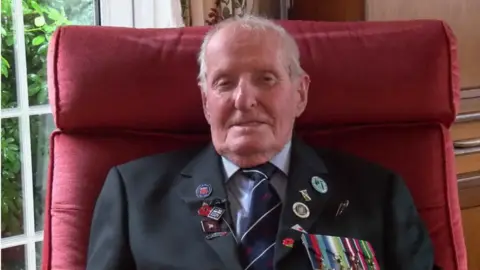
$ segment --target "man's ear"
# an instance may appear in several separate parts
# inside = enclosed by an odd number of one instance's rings
[[[296,117],[299,117],[304,111],[307,105],[308,99],[308,92],[310,83],[310,79],[308,75],[306,74],[302,74],[297,80],[296,84],[297,92]]]
[[[199,82],[199,86],[201,94],[202,104],[204,115],[208,123],[210,123],[210,115],[208,109],[207,100],[207,96],[206,89],[205,91],[200,83]]]

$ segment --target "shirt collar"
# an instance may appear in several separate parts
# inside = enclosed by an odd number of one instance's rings
[[[271,159],[270,162],[283,172],[284,174],[288,176],[290,160],[291,148],[291,141],[289,141],[280,152]],[[238,171],[239,167],[230,161],[226,158],[222,156],[222,161],[225,171],[227,180],[235,173]]]

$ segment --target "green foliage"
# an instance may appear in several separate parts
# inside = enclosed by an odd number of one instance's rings
[[[35,226],[37,231],[42,228],[43,206],[44,202],[42,189],[43,185],[42,180],[46,177],[42,169],[35,171],[36,164],[42,164],[48,154],[47,138],[52,126],[50,115],[30,116],[30,124],[32,157],[21,157],[19,143],[19,122],[17,118],[2,119],[1,126],[1,238],[24,233],[21,164],[22,160],[31,158],[34,171]],[[26,60],[29,106],[48,103],[47,86],[46,58],[49,39],[58,26],[73,24],[95,24],[94,0],[22,0],[22,6],[24,30],[25,56]],[[15,67],[15,39],[14,24],[19,14],[18,10],[13,10],[13,0],[1,0],[1,18],[0,31],[2,40],[1,45],[1,109],[18,107],[17,101]],[[24,252],[23,245],[2,250],[2,260],[0,268],[5,269],[25,269]],[[37,256],[37,265],[40,265],[41,244],[36,242]],[[50,129],[45,129],[46,125]],[[14,12],[17,16],[13,17]]]
[[[48,103],[46,60],[49,39],[58,26],[67,25],[73,22],[77,24],[92,24],[94,20],[93,0],[22,0],[23,12],[24,34],[26,54],[29,105],[38,105]],[[19,132],[18,119],[2,119],[1,130],[1,148],[2,178],[1,185],[2,237],[23,233],[23,221],[21,175],[21,163],[19,145]],[[14,27],[15,19],[22,19],[13,17],[13,12],[18,12],[13,9],[13,0],[1,0],[1,36],[2,40],[1,53],[1,109],[17,107],[15,64],[15,36]],[[32,151],[36,151],[38,146],[45,143],[42,139],[40,142],[38,134],[42,133],[41,117],[31,117]],[[37,198],[42,198],[41,190],[35,190]],[[36,164],[35,159],[44,157],[33,155],[32,164]],[[48,154],[46,150],[41,152]],[[43,205],[41,200],[38,204]]]
[[[8,232],[10,234],[16,234],[21,233],[22,227],[21,225],[22,215],[21,185],[20,180],[20,155],[18,143],[19,137],[18,123],[17,119],[4,119],[2,122],[2,127],[1,146],[2,156],[1,160],[2,164],[2,180],[1,184],[2,206],[2,237],[4,236],[4,232]]]
[[[29,100],[31,105],[47,103],[46,66],[46,55],[50,36],[59,25],[69,24],[62,10],[58,10],[39,1],[31,0],[24,0],[23,5],[23,18],[24,22]],[[1,158],[2,166],[2,237],[23,233],[22,189],[21,184],[21,162],[19,146],[19,128],[17,119],[3,119],[2,124]],[[12,6],[13,1],[3,0],[1,6],[1,18],[2,22],[1,33],[2,40],[1,59],[2,88],[1,93],[1,108],[11,108],[17,106],[16,87],[16,78],[13,72],[15,64],[14,48],[15,42],[14,22]],[[32,124],[32,134],[37,134],[39,125]],[[37,140],[32,137],[32,148],[36,149]]]

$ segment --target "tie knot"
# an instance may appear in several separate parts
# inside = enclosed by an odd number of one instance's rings
[[[270,178],[273,174],[275,172],[276,168],[274,165],[269,162],[262,164],[254,167],[241,169],[243,174],[255,181],[260,181],[264,179],[270,179]]]

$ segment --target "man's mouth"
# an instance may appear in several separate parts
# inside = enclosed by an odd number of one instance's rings
[[[255,127],[260,125],[264,123],[257,121],[250,121],[248,122],[244,122],[235,124],[235,126],[244,127]]]

